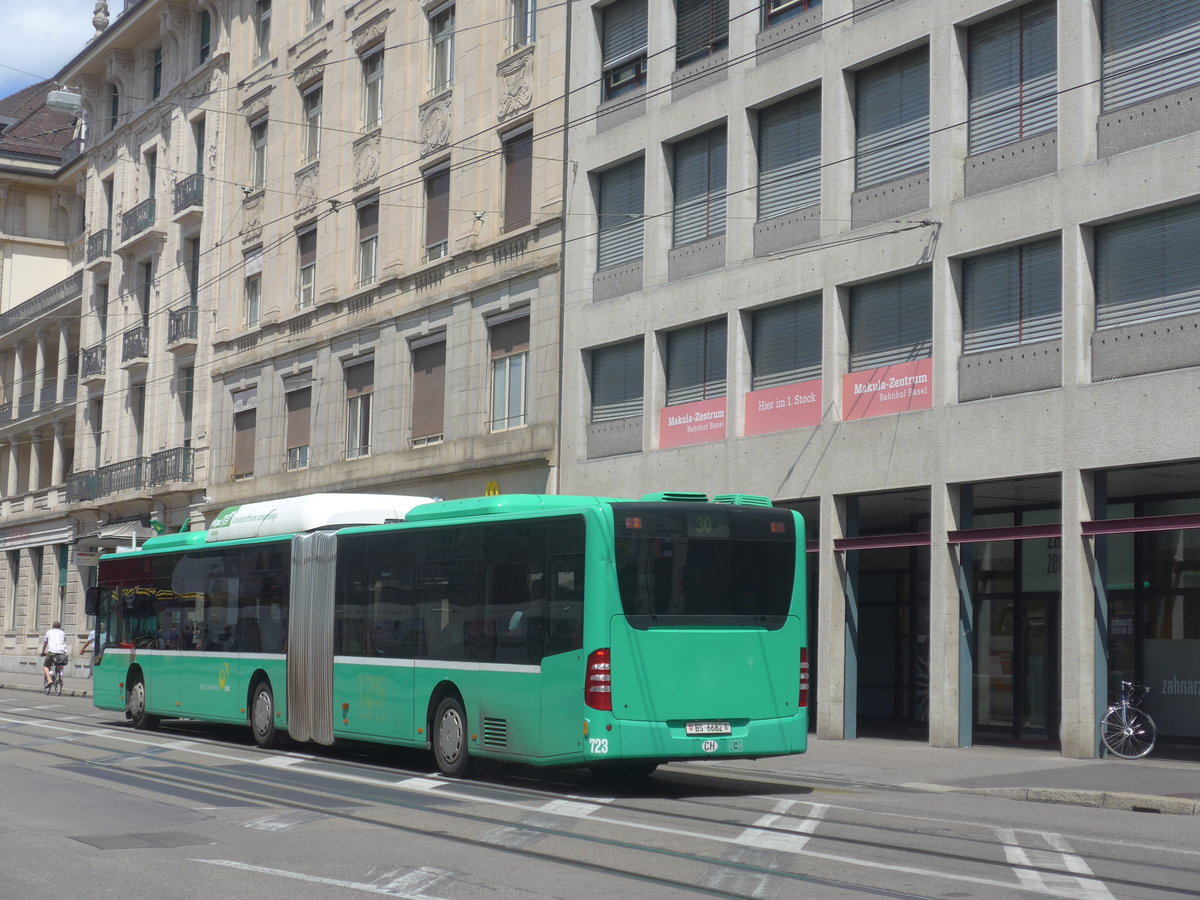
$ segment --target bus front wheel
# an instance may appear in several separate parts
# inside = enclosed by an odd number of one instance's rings
[[[464,777],[469,770],[470,758],[468,753],[467,722],[466,714],[461,702],[455,696],[447,696],[438,705],[434,719],[432,747],[438,768],[444,775],[454,778]]]
[[[130,686],[127,699],[127,715],[135,729],[142,730],[154,729],[159,723],[159,718],[148,713],[146,709],[146,691],[144,681],[141,677],[137,677]]]
[[[263,748],[271,748],[276,744],[277,734],[275,723],[275,714],[272,689],[267,681],[259,681],[252,690],[251,713],[250,718],[253,736],[256,745]]]

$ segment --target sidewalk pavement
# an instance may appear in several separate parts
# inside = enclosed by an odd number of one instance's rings
[[[930,792],[951,792],[1032,801],[1183,815],[1200,815],[1200,752],[1174,753],[1171,748],[1157,748],[1148,759],[1133,761],[1114,759],[1068,759],[1053,750],[987,745],[954,749],[932,748],[925,741],[869,738],[850,740],[821,740],[810,734],[807,754],[752,760],[713,761],[709,764],[723,769],[836,783]],[[0,700],[11,690],[41,692],[41,671],[0,673]],[[78,676],[65,679],[63,696],[91,697],[91,680]]]

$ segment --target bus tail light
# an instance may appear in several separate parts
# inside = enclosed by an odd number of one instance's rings
[[[610,650],[606,648],[593,651],[588,657],[585,681],[585,703],[588,707],[599,710],[612,711]]]
[[[809,690],[810,684],[809,673],[808,648],[801,648],[800,653],[800,676],[799,699],[798,706],[801,708],[807,708],[809,704]]]

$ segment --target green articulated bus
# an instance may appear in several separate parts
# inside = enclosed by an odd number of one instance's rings
[[[226,508],[207,529],[149,538],[139,549],[102,556],[98,586],[88,593],[88,612],[98,617],[93,669],[95,706],[124,712],[135,728],[152,728],[164,716],[249,725],[256,743],[270,747],[283,732],[296,741],[330,744],[341,738],[431,750],[442,774],[463,777],[476,757],[544,766],[585,766],[602,775],[646,775],[663,761],[780,755],[806,750],[808,711],[804,523],[799,515],[758,496],[669,493],[628,500],[546,495],[511,495],[447,501],[389,495],[316,494]]]

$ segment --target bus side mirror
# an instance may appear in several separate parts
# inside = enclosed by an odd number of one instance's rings
[[[94,616],[98,614],[100,605],[101,588],[97,587],[92,587],[87,589],[85,596],[85,614],[89,616]]]

